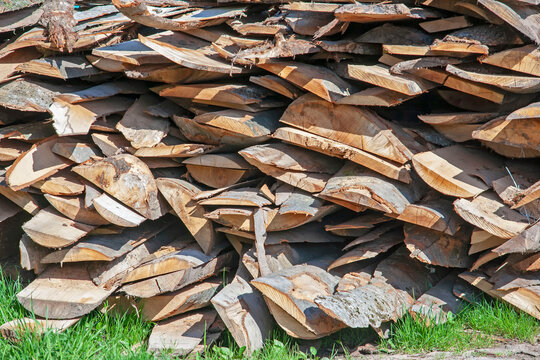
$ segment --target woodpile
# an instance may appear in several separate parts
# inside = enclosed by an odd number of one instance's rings
[[[295,339],[319,339],[346,327],[371,327],[385,337],[388,323],[408,313],[439,324],[482,291],[540,319],[540,96],[540,2],[532,0],[447,0],[336,2],[125,0],[86,2],[50,0],[44,5],[0,13],[0,260],[34,271],[36,278],[17,295],[19,302],[38,317],[41,327],[24,318],[1,326],[3,336],[14,337],[23,324],[62,331],[105,303],[111,308],[136,310],[144,319],[157,323],[149,339],[149,351],[171,349],[177,356],[201,351],[228,329],[237,343],[250,353],[262,347],[276,323]]]

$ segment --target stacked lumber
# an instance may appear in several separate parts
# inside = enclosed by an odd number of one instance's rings
[[[149,350],[158,353],[167,349],[179,356],[201,351],[218,339],[225,329],[250,353],[262,347],[276,323],[295,339],[318,339],[344,328],[372,328],[385,337],[388,323],[408,314],[441,324],[481,291],[540,319],[540,168],[537,161],[540,154],[540,3],[531,0],[318,2],[184,1],[115,0],[99,5],[70,1],[51,0],[44,10],[37,6],[0,14],[0,254],[0,260],[15,262],[37,276],[16,296],[21,304],[38,317],[39,327],[62,331],[104,304],[117,310],[137,308],[143,319],[157,323],[149,339]],[[23,319],[2,325],[2,335],[12,337],[31,320]],[[70,21],[41,16],[54,9],[69,13]]]

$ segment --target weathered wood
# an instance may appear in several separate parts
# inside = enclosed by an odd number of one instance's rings
[[[538,286],[532,286],[524,288],[520,288],[509,290],[496,290],[485,274],[479,271],[474,272],[468,272],[462,273],[458,276],[478,288],[489,295],[507,302],[534,317],[540,318],[540,312],[535,304],[539,299],[539,291]]]
[[[258,67],[271,72],[292,83],[330,102],[335,102],[354,93],[354,86],[342,79],[329,69],[317,66],[295,62],[268,62],[256,64]]]
[[[86,268],[76,265],[67,264],[62,267],[58,266],[50,267],[24,289],[17,294],[18,301],[28,310],[39,316],[50,319],[72,319],[85,315],[100,305],[115,289],[107,290],[94,285],[90,277]]]
[[[44,195],[47,200],[58,212],[72,220],[82,223],[92,225],[106,225],[110,223],[95,211],[96,210],[88,209],[85,205],[84,197],[72,197],[58,196],[47,194]]]
[[[349,145],[396,162],[403,164],[411,159],[414,153],[423,151],[423,147],[412,139],[409,135],[405,134],[397,124],[390,123],[368,109],[344,105],[334,105],[311,95],[305,95],[292,103],[284,113],[280,121],[288,125],[296,127],[306,131],[344,144]]]
[[[434,113],[430,114],[418,115],[418,118],[424,122],[431,125],[444,125],[465,124],[469,124],[482,123],[488,120],[495,118],[497,115],[497,113],[488,113],[466,112],[460,112],[458,113]]]
[[[429,284],[436,282],[442,277],[440,270],[432,272],[420,263],[410,258],[406,250],[400,248],[378,265],[375,270],[373,277],[367,285],[361,286],[349,291],[341,292],[328,296],[318,296],[315,300],[320,309],[333,318],[341,321],[349,327],[357,328],[370,327],[379,328],[383,322],[400,319],[414,302],[414,298],[424,293],[428,288]]]
[[[229,64],[220,57],[210,45],[210,43],[180,32],[165,32],[160,34],[159,39],[139,35],[139,41],[171,61],[183,66],[197,70],[211,71],[216,72],[230,74],[237,74],[247,72],[244,68]]]
[[[224,244],[214,247],[211,253],[207,255],[202,252],[200,247],[196,243],[191,242],[186,239],[185,246],[173,252],[164,254],[141,264],[122,279],[123,283],[132,282],[178,271],[196,267],[207,263],[213,259],[223,250]]]
[[[158,191],[156,183],[150,169],[139,159],[131,155],[126,154],[124,155],[117,155],[101,159],[92,159],[73,168],[73,171],[88,180],[128,206],[135,210],[147,218],[154,220],[162,216],[166,211],[164,204],[158,197]]]
[[[519,119],[509,120],[502,117],[498,117],[481,126],[472,133],[473,138],[481,141],[486,144],[501,144],[505,146],[515,148],[517,153],[523,155],[517,157],[537,157],[540,153],[540,136],[538,136],[540,128],[540,118],[536,119]],[[497,153],[497,147],[492,147]],[[527,150],[533,151],[531,154]]]
[[[263,347],[267,338],[269,338],[274,324],[271,316],[262,296],[257,292],[253,288],[249,283],[246,271],[240,267],[232,282],[226,286],[213,297],[211,301],[218,314],[229,330],[234,339],[240,347],[245,346],[248,354]]]
[[[115,127],[131,142],[133,148],[152,147],[156,145],[167,135],[169,128],[169,121],[153,116],[147,114],[143,111],[149,106],[157,101],[156,97],[149,95],[143,95],[127,110],[122,119]]]
[[[202,342],[206,340],[207,332],[210,336],[210,328],[217,316],[215,309],[206,309],[172,318],[159,323],[154,327],[150,335],[148,347],[148,352],[159,354],[163,352],[175,356],[184,356],[190,353]]]
[[[41,246],[36,243],[27,235],[23,234],[19,242],[20,264],[23,269],[28,270],[33,270],[36,275],[38,275],[45,270],[46,266],[41,264],[41,259],[43,259],[46,255],[50,253],[50,249]]]
[[[78,164],[79,164],[89,159],[93,156],[101,156],[101,153],[97,147],[89,143],[83,142],[76,142],[68,141],[64,142],[60,140],[54,144],[52,148],[52,152],[56,154],[64,157]]]
[[[218,206],[222,205],[233,206],[249,206],[260,207],[272,204],[266,197],[259,195],[259,190],[256,188],[238,188],[230,191],[226,191],[220,194],[209,199],[203,200],[199,202],[202,205],[207,205]]]
[[[60,333],[79,322],[80,318],[64,320],[43,319],[37,318],[26,318],[13,320],[5,323],[0,326],[0,333],[3,338],[14,341],[20,340],[24,335],[26,333],[30,333],[35,336],[39,336],[47,332]]]
[[[464,16],[453,16],[455,17],[442,18],[442,19],[427,21],[418,24],[424,30],[430,33],[440,32],[445,31],[453,30],[468,27],[474,25],[469,19]]]
[[[471,201],[464,199],[459,199],[454,202],[455,211],[466,221],[492,234],[501,238],[509,239],[516,236],[528,227],[529,223],[526,217],[516,211],[512,210],[507,206],[499,201],[497,195],[491,192],[487,192],[478,196]]]
[[[462,222],[460,218],[454,212],[452,203],[449,199],[441,198],[439,194],[431,191],[424,199],[417,203],[408,205],[405,209],[396,219],[421,226],[430,229],[443,232],[449,235],[454,235],[460,227]]]
[[[229,186],[239,182],[247,178],[254,173],[254,168],[247,163],[242,157],[234,153],[228,154],[210,154],[194,157],[183,161],[189,173],[195,180],[213,188],[220,188]]]
[[[143,83],[127,80],[118,80],[120,81],[107,82],[82,90],[74,92],[60,94],[55,98],[72,104],[96,100],[102,99],[122,94],[144,94],[147,90],[147,86]]]
[[[466,268],[470,266],[473,260],[468,254],[469,241],[471,233],[469,228],[463,227],[453,236],[430,230],[418,226],[406,224],[404,228],[405,237],[404,242],[411,253],[411,257],[415,258],[422,262],[438,266],[458,268]]]
[[[17,70],[27,73],[29,73],[57,78],[65,80],[96,75],[101,73],[101,71],[94,67],[82,56],[61,56],[59,57],[52,57],[36,59],[20,64],[17,68]]]
[[[452,65],[446,65],[446,71],[459,77],[471,81],[483,83],[501,88],[503,90],[515,93],[537,93],[540,89],[540,79],[536,77],[529,77],[506,74],[492,74],[487,72],[484,68],[476,66],[470,66],[471,70],[468,70],[469,67],[459,67]]]
[[[113,60],[138,66],[145,64],[166,64],[171,62],[157,52],[151,49],[137,40],[130,40],[107,46],[100,47],[92,49],[92,54],[108,60]]]
[[[52,148],[58,140],[55,136],[44,140],[33,145],[29,150],[18,157],[11,167],[7,170],[5,180],[7,184],[11,189],[16,191],[26,187],[38,181],[54,174],[60,170],[68,167],[72,162],[53,153]]]
[[[340,162],[337,162],[326,156],[318,155],[312,152],[296,147],[290,145],[277,143],[275,144],[255,145],[238,152],[247,162],[256,167],[262,172],[266,174],[274,177],[284,182],[309,192],[317,192],[321,191],[329,178],[340,166]]]
[[[378,240],[374,241],[366,242],[355,247],[336,260],[328,267],[328,271],[341,266],[360,261],[370,259],[388,251],[393,247],[403,242],[403,232],[401,228],[383,234]]]
[[[336,71],[342,76],[350,79],[363,81],[373,85],[378,86],[407,95],[412,96],[421,94],[437,86],[436,85],[428,81],[407,75],[395,75],[389,72],[389,67],[380,64],[374,65],[365,65],[350,63],[346,64],[339,64]]]
[[[534,253],[540,251],[539,241],[540,237],[540,223],[537,223],[528,228],[512,238],[500,246],[492,250],[499,255],[503,255],[513,253],[525,253],[529,254]]]
[[[410,8],[401,3],[395,4],[367,4],[357,3],[355,4],[349,4],[341,6],[334,12],[337,19],[344,21],[363,23],[379,22],[386,21],[395,21],[411,19],[424,19],[428,18],[439,17],[437,12],[432,10],[421,8]]]
[[[481,60],[484,63],[536,76],[540,76],[540,70],[539,66],[540,62],[540,50],[534,45],[527,45],[525,46],[501,51],[491,55]]]
[[[319,196],[332,202],[339,201],[339,204],[350,204],[350,209],[358,211],[358,206],[372,208],[386,213],[400,215],[408,205],[417,201],[424,195],[425,189],[422,183],[414,180],[409,186],[397,181],[387,179],[376,173],[349,162],[342,167],[328,182]]]
[[[328,224],[324,226],[325,230],[334,234],[341,236],[360,236],[364,234],[377,225],[391,220],[381,215],[380,213],[373,212],[371,213],[366,213],[341,223],[335,224]]]
[[[303,93],[300,89],[295,86],[287,81],[277,76],[271,75],[264,75],[260,76],[250,76],[249,81],[266,88],[272,91],[287,97],[294,100],[302,95]]]
[[[60,248],[68,246],[78,241],[97,226],[77,222],[60,215],[52,206],[39,211],[29,222],[28,220],[22,227],[23,229],[34,242],[45,247],[52,248]]]
[[[103,193],[91,200],[92,206],[98,214],[112,224],[124,227],[134,227],[138,226],[146,220],[146,218],[105,193]]]
[[[71,247],[55,251],[50,253],[41,259],[41,263],[63,263],[89,261],[111,261],[131,251],[136,247],[163,231],[166,225],[161,221],[153,221],[133,229],[125,229],[119,234],[90,235]]]
[[[89,274],[96,285],[109,289],[115,289],[119,287],[123,279],[129,274],[149,256],[170,243],[175,239],[175,229],[170,227],[152,237],[145,239],[141,239],[138,244],[134,242],[121,244],[120,250],[112,256],[119,256],[108,262],[92,262],[88,267]],[[185,243],[190,243],[188,239]]]
[[[210,305],[210,301],[215,296],[222,284],[222,279],[218,277],[200,283],[194,284],[169,294],[165,294],[143,299],[141,303],[142,307],[141,316],[148,321],[158,321],[190,311],[202,308]]]
[[[423,153],[417,154],[413,157],[413,165],[418,174],[425,182],[436,190],[446,195],[460,197],[469,197],[476,196],[489,189],[489,186],[474,176],[480,175],[484,171],[494,171],[500,169],[501,174],[504,174],[501,168],[502,164],[500,159],[479,150],[474,151],[459,145],[455,145]]]
[[[75,135],[84,135],[88,133],[93,123],[97,121],[100,117],[116,113],[122,113],[128,109],[132,103],[132,99],[125,97],[121,97],[117,96],[103,99],[86,102],[78,104],[71,104],[57,98],[51,105],[49,109],[53,116],[54,123],[53,124],[56,131],[60,136]]]
[[[469,249],[469,255],[474,254],[479,252],[497,247],[509,240],[500,238],[489,233],[483,230],[475,229],[471,236],[471,242],[470,240],[471,245]]]
[[[328,155],[349,160],[353,162],[364,166],[379,173],[389,177],[406,183],[410,182],[409,168],[403,166],[399,166],[357,148],[348,145],[297,129],[288,127],[276,129],[273,137],[288,143],[299,146]]]
[[[260,291],[268,299],[304,327],[313,339],[322,337],[341,329],[346,326],[339,321],[332,319],[319,309],[314,302],[316,295],[331,295],[339,279],[317,267],[308,265],[297,265],[266,276],[252,280],[251,284]],[[270,305],[270,311],[280,326],[290,335],[294,337],[300,336],[294,330],[294,324],[290,325],[287,317],[280,316]]]
[[[417,299],[409,311],[413,316],[422,319],[426,325],[435,325],[445,323],[451,315],[457,315],[464,307],[463,302],[453,294],[454,284],[458,280],[457,273],[453,272],[448,275]]]
[[[206,254],[211,251],[218,237],[213,228],[212,222],[203,216],[205,212],[204,208],[195,201],[193,197],[200,193],[201,189],[197,186],[186,181],[178,179],[166,178],[158,178],[156,182],[160,192],[171,206],[176,214],[182,221]]]
[[[227,266],[232,263],[234,256],[233,250],[218,256],[199,266],[173,272],[137,282],[126,284],[120,290],[131,296],[146,298],[169,292],[178,290],[199,281],[212,277]]]

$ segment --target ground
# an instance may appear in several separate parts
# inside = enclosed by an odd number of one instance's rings
[[[329,337],[314,341],[298,341],[288,336],[278,328],[263,350],[254,354],[253,359],[286,360],[315,359],[386,359],[390,360],[409,359],[530,359],[540,358],[540,322],[529,315],[517,311],[507,304],[489,299],[479,299],[477,303],[469,306],[459,314],[452,316],[446,324],[435,326],[426,326],[420,321],[407,316],[390,327],[391,337],[380,340],[374,331],[365,329],[345,329]],[[20,335],[18,341],[0,340],[0,359],[156,359],[155,355],[146,353],[146,341],[153,325],[145,322],[134,314],[116,314],[105,306],[84,317],[79,323],[61,334],[47,333],[40,337],[27,333]],[[23,317],[33,317],[16,301],[16,294],[24,287],[24,282],[4,276],[0,267],[0,323]],[[204,354],[196,356],[197,360],[215,360],[242,359],[244,351],[235,344],[230,334],[225,333],[216,345]],[[171,359],[165,353],[157,359]]]

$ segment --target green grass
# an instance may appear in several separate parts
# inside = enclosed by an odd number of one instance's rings
[[[406,316],[391,326],[391,338],[380,341],[372,329],[346,329],[314,343],[298,341],[288,336],[281,330],[276,330],[272,338],[263,349],[252,355],[251,359],[289,360],[331,358],[338,354],[347,356],[357,346],[368,342],[377,343],[381,351],[395,351],[407,353],[413,353],[437,350],[458,352],[471,349],[488,347],[501,338],[513,339],[530,342],[536,342],[540,333],[540,322],[528,315],[518,312],[508,305],[497,301],[481,300],[476,304],[465,308],[461,313],[454,316],[444,325],[428,326],[410,316]],[[146,341],[151,331],[152,324],[144,322],[134,314],[124,315],[94,311],[71,328],[60,334],[48,332],[40,337],[34,336],[29,332],[20,335],[20,340],[16,342],[0,339],[0,359],[130,359],[143,360],[156,358],[146,352]],[[5,279],[0,268],[0,323],[30,315],[17,301],[15,295],[23,286],[20,282]],[[229,333],[225,333],[218,343],[204,354],[195,356],[197,360],[223,360],[243,358],[244,349],[238,348]],[[170,356],[162,355],[161,359],[170,359]]]

